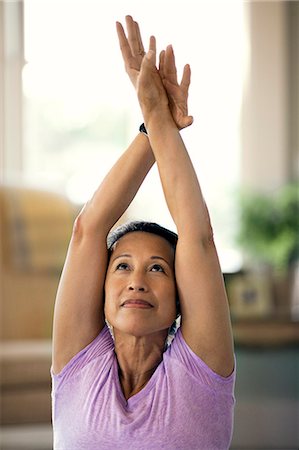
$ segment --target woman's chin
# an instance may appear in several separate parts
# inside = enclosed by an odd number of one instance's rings
[[[142,337],[149,336],[155,334],[166,335],[167,337],[169,327],[157,327],[157,324],[151,326],[149,323],[142,323],[142,321],[131,318],[124,323],[120,323],[118,322],[112,325],[115,335],[116,332],[129,335],[136,337]]]

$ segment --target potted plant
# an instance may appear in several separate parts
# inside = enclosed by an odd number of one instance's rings
[[[240,199],[240,225],[237,240],[247,259],[247,266],[251,268],[255,266],[270,268],[274,289],[274,300],[279,313],[285,313],[290,308],[290,293],[292,289],[294,274],[299,258],[299,183],[292,183],[284,186],[269,195],[250,191],[242,192]]]

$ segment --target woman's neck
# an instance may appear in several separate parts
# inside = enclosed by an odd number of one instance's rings
[[[157,336],[153,336],[137,337],[129,335],[121,335],[120,333],[114,332],[115,344],[115,352],[117,357],[119,370],[119,379],[125,398],[127,399],[143,389],[148,382],[162,360],[166,337],[161,334]]]

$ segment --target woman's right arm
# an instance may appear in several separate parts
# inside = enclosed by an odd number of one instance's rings
[[[54,312],[53,335],[53,350],[52,365],[54,373],[60,372],[70,359],[93,340],[99,333],[105,324],[103,306],[103,290],[107,264],[107,248],[106,239],[110,230],[131,203],[145,177],[155,161],[148,139],[144,134],[139,133],[133,142],[112,168],[92,197],[84,207],[76,219],[57,293]]]
[[[74,227],[64,267],[60,281],[57,294],[54,313],[53,336],[53,369],[56,374],[63,368],[70,359],[93,340],[99,333],[105,324],[103,306],[103,290],[107,264],[107,255],[106,238],[110,230],[127,208],[133,199],[146,175],[155,161],[147,136],[140,132],[133,142],[104,179],[92,198],[85,206],[75,221]],[[144,54],[143,45],[138,24],[130,16],[126,16],[126,21],[128,32],[127,39],[121,24],[117,23],[117,31],[121,50],[128,75],[135,88]],[[190,80],[190,70],[185,67],[181,85],[172,83],[173,89],[169,91],[171,112],[176,125],[180,129],[192,124],[192,117],[188,115],[187,97]],[[168,69],[172,68],[162,51],[160,62],[160,74],[163,81],[172,81],[173,75]]]

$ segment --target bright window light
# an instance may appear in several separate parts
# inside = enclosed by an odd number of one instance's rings
[[[243,2],[178,0],[142,2],[138,0],[114,0],[107,2],[85,0],[67,1],[39,0],[25,0],[25,65],[23,73],[25,160],[24,177],[27,182],[66,193],[75,203],[83,203],[90,197],[105,175],[107,171],[133,138],[142,119],[132,86],[124,70],[115,28],[115,20],[124,21],[125,14],[131,14],[140,23],[145,45],[152,33],[156,36],[159,51],[171,42],[175,50],[179,75],[185,62],[191,64],[190,112],[194,117],[194,124],[182,133],[199,178],[210,211],[223,271],[230,272],[240,268],[240,257],[233,244],[233,234],[238,224],[235,191],[239,181],[239,160],[240,156],[239,121],[246,54],[244,42]],[[147,178],[130,209],[130,217],[154,220],[173,229],[174,225],[168,212],[159,183],[157,172],[155,168]]]

